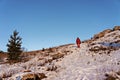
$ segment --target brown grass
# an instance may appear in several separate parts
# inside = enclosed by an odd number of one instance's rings
[[[0,53],[0,58],[7,58],[8,54],[7,56],[7,53]]]
[[[52,60],[62,58],[64,55],[65,54],[58,53],[50,56],[54,59]]]
[[[44,73],[32,74],[34,73],[30,73],[25,75],[24,75],[22,79],[23,80],[40,80],[44,78],[48,78],[47,77]]]

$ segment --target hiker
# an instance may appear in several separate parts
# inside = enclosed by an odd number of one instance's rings
[[[79,37],[77,37],[76,42],[78,48],[80,48],[81,41],[80,41]]]

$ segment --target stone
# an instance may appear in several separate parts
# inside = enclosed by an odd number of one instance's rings
[[[120,30],[120,26],[115,26],[113,29],[113,31]]]

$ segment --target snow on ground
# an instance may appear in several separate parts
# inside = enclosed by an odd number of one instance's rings
[[[101,42],[113,42],[119,40],[120,40],[120,31],[118,30],[111,32],[107,34],[105,34],[105,36],[101,38],[96,40],[97,41],[93,41],[96,43]]]
[[[56,63],[56,65],[62,66],[61,67],[60,72],[57,74],[55,78],[51,79],[46,79],[49,80],[104,80],[105,78],[105,73],[112,71],[116,71],[120,70],[120,65],[117,65],[117,64],[120,60],[119,55],[120,57],[119,51],[120,53],[120,50],[113,52],[114,54],[111,53],[110,57],[109,55],[104,55],[106,54],[101,55],[97,54],[93,56],[91,54],[93,53],[87,53],[88,51],[87,45],[86,44],[82,44],[80,49],[77,49],[77,51],[74,51],[76,52],[72,54],[67,56],[61,61]]]
[[[88,45],[90,44],[83,43],[82,45],[81,43],[81,48],[74,51],[74,53],[64,57],[65,58],[61,60],[63,61],[57,62],[56,61],[55,65],[60,66],[62,67],[58,70],[60,71],[57,75],[56,74],[54,78],[49,78],[46,80],[104,80],[106,78],[105,75],[107,73],[120,71],[120,48],[119,50],[111,51],[109,55],[104,53],[106,52],[104,51],[99,51],[99,53],[101,52],[103,54],[94,53],[95,52],[90,52],[89,49]],[[101,44],[98,43],[103,42],[113,42],[119,40],[120,40],[120,37],[115,37],[119,35],[120,35],[120,31],[115,31],[113,32],[108,34],[104,36],[104,37],[97,40],[92,43],[96,43],[95,46],[104,46],[109,47],[110,45],[106,45],[108,46]],[[114,43],[116,44],[111,46],[115,47],[119,47],[118,44],[120,43]]]
[[[120,40],[119,34],[120,36],[120,31],[115,31],[105,35],[105,36],[92,42],[95,45],[92,45],[88,43],[82,43],[80,48],[77,48],[75,44],[71,45],[63,46],[56,49],[56,51],[47,53],[47,55],[43,55],[37,54],[39,55],[35,56],[30,60],[24,63],[17,63],[12,65],[8,64],[1,64],[0,67],[0,77],[6,76],[5,80],[9,80],[12,79],[16,80],[16,77],[21,76],[21,77],[25,74],[27,74],[23,71],[28,70],[32,71],[29,73],[43,73],[48,77],[43,79],[44,80],[103,80],[106,78],[105,75],[107,73],[115,72],[120,71],[120,49],[119,45],[120,43],[116,43],[114,42]],[[90,51],[90,49],[95,47],[96,45],[98,48],[102,46],[104,48],[105,46],[105,50],[98,50],[97,52],[93,51]],[[57,60],[56,58],[56,54],[60,56],[59,54],[63,54],[65,56],[59,57]],[[109,50],[109,48],[107,48],[111,46],[111,44],[112,43],[114,43],[114,45],[112,44],[112,47],[117,49],[114,50],[114,49]],[[53,54],[54,56],[55,59],[53,59]],[[108,53],[109,51],[109,55]]]

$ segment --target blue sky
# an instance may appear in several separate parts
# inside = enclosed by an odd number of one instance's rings
[[[96,33],[108,28],[112,28],[116,25],[120,25],[120,0],[0,0],[0,46],[0,50],[6,51],[7,49],[6,45],[10,36],[15,29],[19,32],[19,35],[23,38],[22,41],[23,42],[22,47],[24,47],[28,50],[36,50],[44,48],[47,48],[64,44],[75,43],[75,41],[76,37],[80,37],[81,40],[85,40],[90,38]]]

